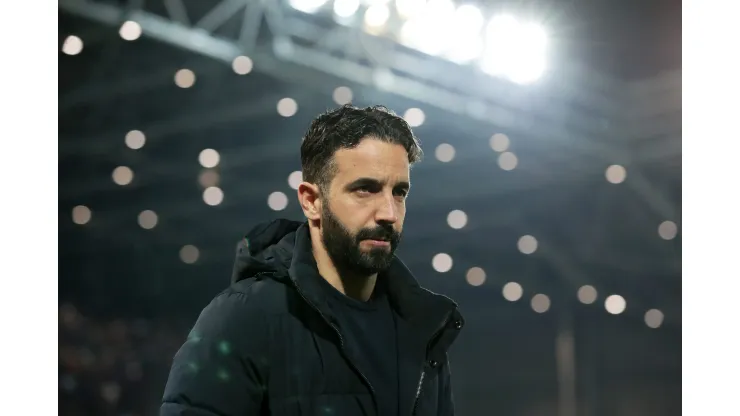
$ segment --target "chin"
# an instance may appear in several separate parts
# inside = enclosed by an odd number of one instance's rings
[[[360,251],[362,256],[366,261],[370,262],[383,261],[391,257],[391,248],[382,248],[378,247],[378,248],[365,249]]]

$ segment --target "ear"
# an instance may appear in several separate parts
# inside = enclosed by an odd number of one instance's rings
[[[321,207],[322,202],[320,196],[319,188],[317,185],[307,182],[303,182],[298,186],[297,191],[298,199],[304,214],[308,220],[316,220],[320,219],[321,210],[322,206]]]

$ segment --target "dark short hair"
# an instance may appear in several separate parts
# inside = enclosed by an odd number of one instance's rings
[[[317,117],[311,124],[303,140],[301,147],[301,158],[303,179],[308,182],[317,184],[323,191],[327,190],[336,172],[336,166],[334,162],[334,155],[337,150],[355,148],[363,139],[370,138],[403,146],[408,155],[408,160],[411,165],[421,160],[423,154],[419,142],[406,121],[384,106],[376,106],[360,108],[349,105],[345,105],[339,108],[325,112]]]

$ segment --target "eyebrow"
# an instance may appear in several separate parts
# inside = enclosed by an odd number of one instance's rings
[[[346,185],[344,189],[351,190],[361,186],[384,185],[384,182],[378,180],[373,178],[363,177],[364,178],[359,178]],[[401,181],[395,184],[394,188],[400,188],[409,191],[411,186],[408,181]]]

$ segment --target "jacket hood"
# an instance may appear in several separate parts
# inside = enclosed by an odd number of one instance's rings
[[[260,224],[252,229],[238,244],[235,263],[231,279],[232,283],[249,278],[262,273],[268,273],[286,276],[291,264],[295,242],[296,231],[304,223],[285,219],[279,219],[269,222]]]

